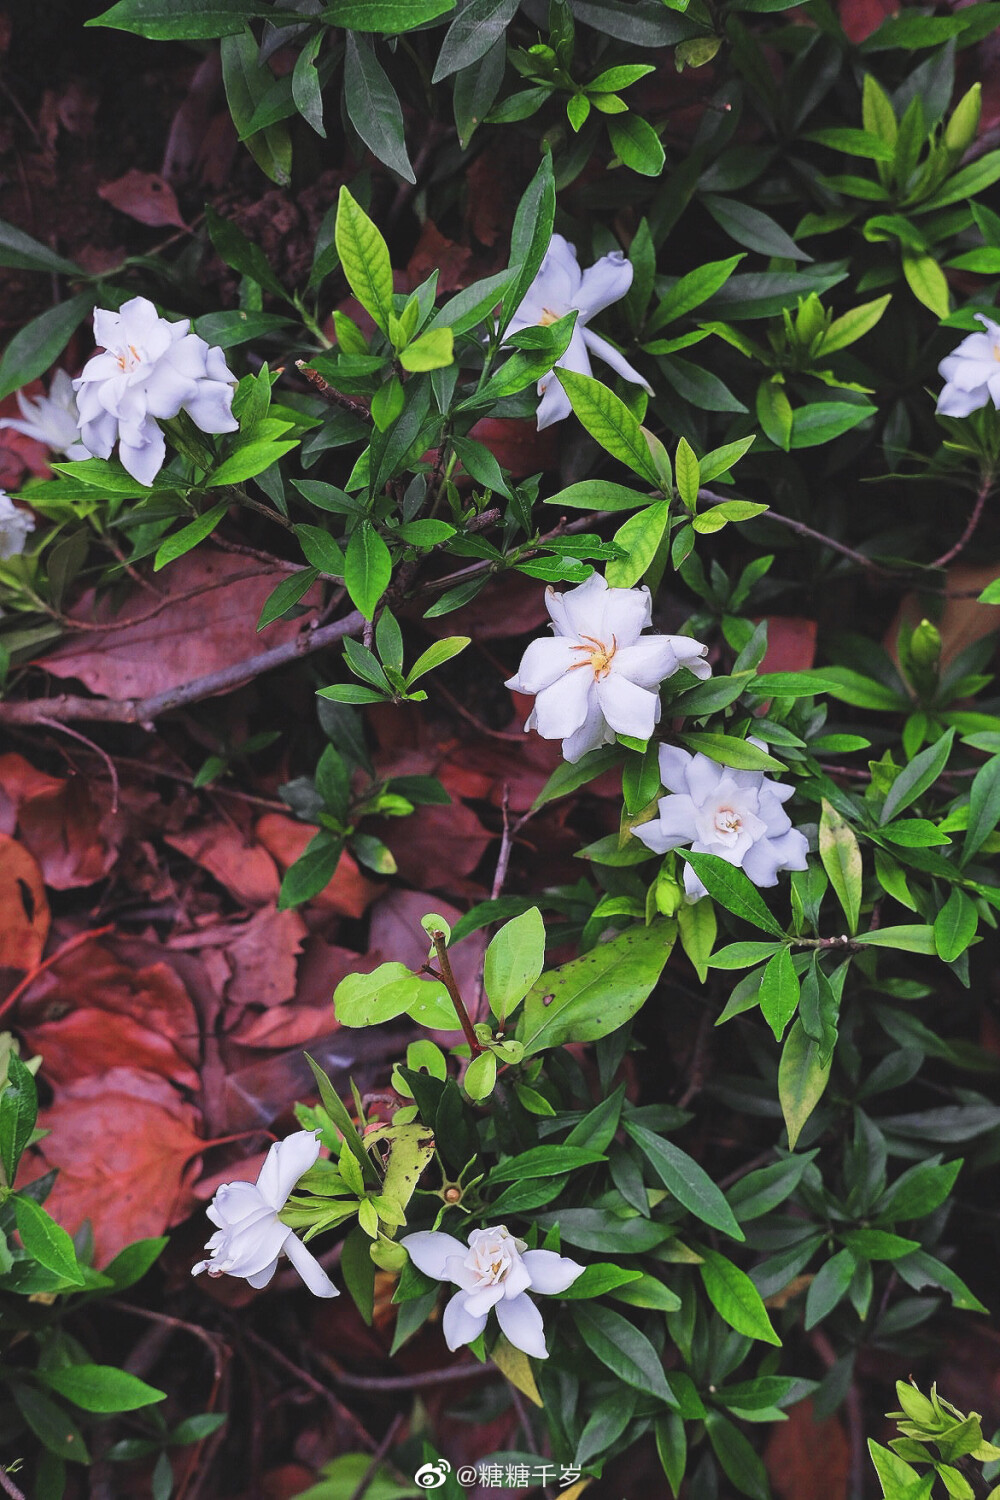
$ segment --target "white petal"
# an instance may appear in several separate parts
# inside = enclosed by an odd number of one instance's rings
[[[165,361],[160,361],[150,373],[144,385],[146,409],[151,417],[166,419],[174,418],[186,402],[197,396],[197,384],[176,370]]]
[[[411,1260],[422,1273],[438,1280],[452,1279],[446,1264],[451,1256],[457,1256],[464,1260],[469,1248],[452,1235],[438,1231],[419,1231],[402,1237],[400,1243],[406,1248]]]
[[[661,799],[659,803],[659,830],[667,848],[676,847],[685,842],[689,842],[697,838],[696,813],[695,804],[689,795],[675,794]]]
[[[505,685],[513,690],[535,695],[548,687],[577,664],[586,663],[584,670],[590,670],[588,658],[584,651],[574,649],[572,643],[563,637],[551,638],[541,637],[531,642],[525,652],[516,675],[506,681]]]
[[[694,901],[708,895],[707,889],[699,878],[690,864],[685,864],[684,871],[684,885],[686,894],[690,901]]]
[[[260,1271],[245,1278],[250,1286],[256,1289],[262,1289],[270,1283],[276,1271],[280,1257],[276,1256],[269,1264]]]
[[[669,637],[661,636],[651,636],[639,639],[634,645],[619,648],[614,659],[614,668],[630,681],[643,688],[655,689],[678,669],[678,662]]]
[[[541,737],[549,739],[562,739],[570,735],[585,723],[595,687],[594,675],[588,660],[580,670],[568,671],[537,695],[535,705],[535,726]]]
[[[596,692],[588,699],[588,712],[583,724],[562,742],[563,759],[572,764],[577,762],[590,751],[614,742],[614,732],[607,724],[599,705]]]
[[[526,1293],[512,1299],[503,1301],[497,1305],[496,1312],[499,1324],[509,1343],[530,1356],[542,1359],[549,1357],[545,1344],[543,1322],[539,1311]]]
[[[525,1292],[532,1283],[532,1278],[521,1253],[517,1253],[502,1284],[503,1296],[509,1300]]]
[[[458,1291],[446,1304],[442,1321],[442,1328],[448,1348],[453,1351],[465,1344],[471,1343],[484,1329],[487,1319],[487,1314],[476,1317],[467,1312],[465,1306],[466,1292]]]
[[[120,318],[118,312],[99,308],[95,308],[93,316],[93,324],[95,341],[102,349],[111,349],[117,344],[120,326]],[[83,379],[91,378],[88,375],[88,367],[84,366]]]
[[[641,631],[651,623],[651,596],[647,586],[636,588],[609,588],[604,602],[603,617],[599,634],[604,641],[613,635],[619,648],[632,646],[638,641]]]
[[[502,1282],[487,1286],[477,1285],[475,1289],[463,1289],[464,1303],[464,1308],[467,1314],[474,1318],[483,1317],[504,1297],[504,1286]]]
[[[572,407],[569,398],[558,381],[553,379],[544,386],[539,382],[542,393],[537,411],[536,422],[537,431],[541,431],[571,415]]]
[[[946,416],[962,418],[969,416],[972,412],[986,405],[990,395],[985,385],[974,392],[962,392],[954,385],[948,384],[941,391],[936,408],[937,413]]]
[[[655,818],[646,822],[632,827],[632,834],[641,842],[655,853],[663,854],[672,848],[677,847],[677,843],[672,843],[663,835],[660,824],[659,819]]]
[[[237,431],[239,424],[232,414],[233,388],[228,384],[212,380],[199,381],[194,397],[185,401],[184,408],[201,431],[206,433],[215,434]]]
[[[146,442],[140,446],[127,443],[123,436],[119,443],[119,454],[121,461],[127,472],[140,483],[146,486],[152,485],[165,459],[165,443],[162,433],[151,419],[148,425],[152,430]],[[83,438],[87,442],[87,433]]]
[[[557,635],[570,636],[579,642],[584,632],[593,635],[603,616],[604,598],[608,591],[608,586],[603,576],[595,572],[582,584],[566,593],[561,593],[550,587],[546,589],[546,606],[555,626]]]
[[[316,1132],[302,1130],[272,1144],[259,1174],[256,1185],[261,1195],[276,1211],[280,1211],[298,1181],[317,1161],[320,1147]]]
[[[626,295],[632,283],[634,273],[632,265],[621,250],[609,253],[590,266],[582,275],[575,303],[580,312],[580,322],[587,322],[598,313]]]
[[[589,328],[584,328],[583,337],[591,354],[608,364],[616,373],[629,382],[642,386],[649,394],[653,395],[653,388],[646,380],[613,345]]]
[[[314,1255],[294,1233],[290,1233],[284,1244],[284,1252],[310,1291],[316,1296],[324,1298],[331,1298],[339,1295],[339,1290],[332,1282]]]
[[[574,246],[560,234],[553,234],[547,251],[533,285],[537,286],[542,299],[549,305],[546,299],[551,298],[560,306],[567,309],[577,306],[577,292],[581,285],[582,277]]]
[[[614,662],[609,673],[597,683],[597,695],[601,710],[609,725],[618,733],[645,740],[651,736],[659,715],[659,700],[656,694],[636,685],[615,669]]]
[[[677,746],[661,745],[659,752],[659,765],[661,781],[664,787],[671,792],[688,794],[687,771],[693,759],[692,754]]]
[[[808,868],[808,841],[801,831],[793,828],[783,835],[771,840],[772,845],[782,861],[778,869],[785,870],[804,870]]]
[[[533,1292],[549,1295],[556,1295],[566,1290],[583,1272],[585,1268],[569,1258],[548,1250],[530,1250],[523,1253],[523,1263],[531,1278],[531,1288]]]
[[[727,777],[728,769],[714,762],[699,752],[695,754],[687,768],[687,784],[695,803],[699,806],[707,800],[714,797],[722,781]]]
[[[770,887],[777,884],[777,873],[781,866],[781,855],[774,842],[766,838],[756,841],[744,855],[742,861],[742,869],[757,887]]]

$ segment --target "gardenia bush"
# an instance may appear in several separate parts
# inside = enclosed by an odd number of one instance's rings
[[[184,240],[94,274],[11,225],[0,225],[0,262],[56,278],[63,298],[15,336],[0,371],[23,416],[4,421],[50,447],[52,473],[0,498],[0,725],[49,725],[133,759],[167,716],[178,737],[236,687],[280,673],[282,698],[256,700],[254,731],[280,739],[284,803],[310,832],[284,872],[278,907],[312,914],[339,867],[399,885],[392,820],[456,807],[415,743],[415,773],[384,772],[387,724],[448,725],[460,758],[476,733],[500,734],[514,774],[529,753],[538,791],[505,785],[482,811],[494,836],[482,890],[455,921],[426,906],[418,962],[381,950],[330,987],[330,1026],[387,1040],[371,1090],[310,1062],[314,1087],[286,1100],[301,1129],[273,1116],[265,1166],[216,1188],[183,1315],[213,1332],[239,1318],[202,1290],[227,1276],[278,1299],[283,1257],[333,1313],[353,1302],[382,1352],[399,1419],[376,1410],[372,1456],[332,1452],[309,1500],[414,1494],[407,1476],[426,1473],[450,1500],[516,1465],[573,1494],[768,1499],[775,1467],[767,1440],[786,1423],[840,1422],[852,1496],[995,1498],[997,1412],[967,1415],[933,1388],[945,1347],[996,1306],[998,1101],[993,982],[1000,889],[1000,709],[991,670],[998,616],[1000,156],[979,85],[999,21],[993,5],[904,7],[860,37],[857,7],[785,0],[550,0],[268,3],[121,0],[86,25],[219,53],[225,95],[258,187],[297,201],[327,165],[338,181],[306,272],[291,274],[213,203]],[[154,1262],[159,1246],[98,1269],[43,1206],[51,1180],[24,1181],[37,1114],[36,1059],[7,1044],[0,1108],[0,1298],[12,1313],[0,1426],[38,1500],[84,1493],[60,1423],[135,1411],[121,1462],[159,1455],[159,1496],[173,1485],[164,1432],[147,1413],[166,1394],[88,1353],[101,1307]],[[127,701],[46,687],[46,652],[200,548],[275,560],[283,575],[259,613],[260,653],[230,672]],[[231,1404],[206,1495],[243,1494],[240,1412]],[[461,268],[408,275],[410,249],[427,224],[470,250]],[[503,1452],[478,1448],[463,1490],[455,1430],[507,1432]],[[428,1416],[417,1375],[452,1361],[456,1384]],[[447,856],[427,845],[427,888],[448,890]],[[243,770],[230,746],[194,786]],[[270,649],[267,629],[298,621],[293,645]],[[466,1377],[488,1361],[504,1384]]]

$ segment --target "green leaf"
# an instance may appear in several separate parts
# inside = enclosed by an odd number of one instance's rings
[[[319,18],[327,24],[347,29],[391,35],[406,33],[455,9],[455,0],[329,0]]]
[[[819,850],[823,866],[829,877],[847,920],[849,933],[853,935],[857,932],[862,892],[862,858],[857,838],[850,826],[827,800],[823,798],[819,834]]]
[[[723,1319],[738,1332],[748,1337],[780,1347],[781,1341],[774,1329],[760,1295],[749,1276],[717,1251],[705,1250],[698,1269],[710,1300]]]
[[[225,35],[220,44],[224,88],[231,113],[239,135],[262,171],[273,181],[286,186],[291,179],[291,139],[284,118],[284,104],[276,114],[267,108],[276,94],[287,101],[287,114],[294,113],[290,79],[275,80],[270,70],[261,60],[257,40],[247,25],[238,32]]]
[[[10,1378],[10,1388],[17,1406],[27,1425],[49,1452],[63,1459],[79,1463],[90,1463],[90,1457],[82,1433],[67,1412],[41,1392],[25,1382]]]
[[[326,887],[335,872],[343,849],[343,841],[324,831],[317,834],[299,857],[285,872],[279,893],[278,910],[288,909],[311,899]],[[365,699],[349,699],[345,701],[372,701]]]
[[[393,293],[392,274],[388,248],[378,228],[351,195],[347,187],[343,184],[340,189],[335,238],[345,275],[354,294],[384,332],[388,333]]]
[[[639,174],[652,177],[659,176],[665,163],[665,152],[659,137],[653,127],[640,117],[631,113],[613,116],[607,121],[612,147],[623,164]]]
[[[264,253],[234,222],[219,215],[211,205],[206,205],[206,223],[213,246],[223,261],[244,276],[248,277],[266,290],[285,301],[289,300],[288,295],[273,271]]]
[[[875,414],[877,408],[865,402],[814,402],[807,406],[799,408],[793,413],[791,448],[796,450],[824,444],[852,429]]]
[[[671,1142],[626,1117],[623,1121],[626,1132],[635,1142],[671,1195],[698,1220],[742,1242],[745,1236],[722,1192],[695,1160]]]
[[[34,1076],[16,1053],[9,1052],[6,1066],[6,1083],[0,1096],[0,1156],[7,1184],[13,1184],[21,1156],[33,1133],[38,1112],[37,1091]]]
[[[825,1090],[832,1063],[832,1054],[822,1063],[820,1046],[805,1033],[801,1020],[796,1019],[783,1046],[778,1075],[779,1099],[789,1139],[789,1149],[793,1150],[803,1129]]]
[[[406,679],[407,690],[422,676],[451,659],[465,649],[472,638],[464,636],[455,636],[442,639],[434,643],[422,653],[408,673]]]
[[[23,327],[9,342],[0,361],[0,400],[47,371],[65,348],[76,329],[94,307],[94,293],[85,293],[60,303],[41,314]]]
[[[676,452],[674,465],[677,489],[684,504],[692,512],[696,509],[700,479],[700,469],[697,457],[686,438],[681,437]]]
[[[589,1303],[572,1306],[572,1316],[583,1341],[599,1361],[625,1384],[676,1408],[677,1402],[666,1381],[660,1357],[646,1336],[623,1316],[605,1307]]]
[[[0,219],[0,265],[13,268],[32,270],[53,274],[79,277],[85,274],[75,263],[64,258],[17,227]]]
[[[706,1427],[712,1448],[721,1468],[734,1487],[753,1500],[770,1500],[771,1492],[763,1464],[748,1440],[739,1429],[716,1411],[710,1409],[706,1415]]]
[[[535,983],[543,970],[545,951],[545,927],[538,907],[532,908],[503,925],[491,941],[486,951],[484,970],[484,985],[491,1009],[498,1018],[508,1016],[521,1002]]]
[[[723,230],[739,243],[768,256],[775,256],[802,261],[812,261],[812,257],[798,247],[795,242],[771,216],[745,202],[712,193],[701,193],[701,202]]]
[[[36,1377],[41,1383],[83,1410],[98,1413],[118,1412],[135,1410],[166,1399],[166,1393],[151,1386],[130,1373],[112,1366],[96,1364],[73,1364],[61,1368],[53,1367],[36,1371]]]
[[[84,22],[84,26],[104,26],[135,33],[153,40],[174,40],[208,39],[241,33],[250,17],[271,14],[270,8],[255,0],[201,0],[194,6],[190,0],[121,0],[100,15]]]
[[[519,0],[471,0],[459,12],[451,24],[442,44],[432,77],[432,83],[437,84],[445,78],[471,65],[484,56],[504,34],[518,7]]]
[[[878,929],[857,935],[854,941],[867,946],[884,947],[931,956],[935,956],[937,952],[934,936],[934,928],[926,925],[902,925]]]
[[[688,748],[732,769],[763,771],[784,769],[782,762],[748,741],[720,733],[704,732],[693,732],[680,735],[680,739]]]
[[[783,929],[769,910],[754,885],[744,871],[716,855],[683,850],[680,855],[691,865],[711,896],[736,916],[758,928],[780,938],[784,937]]]
[[[793,423],[793,410],[782,384],[771,378],[762,382],[758,388],[756,399],[756,414],[766,436],[777,446],[787,453],[791,446]]]
[[[477,128],[489,114],[501,86],[506,68],[507,54],[505,37],[501,35],[477,62],[459,71],[455,79],[453,94],[453,111],[461,148],[466,150]]]
[[[955,729],[949,729],[936,743],[914,757],[892,783],[879,816],[879,825],[883,826],[899,813],[919,798],[939,777],[947,765],[955,733]]]
[[[297,523],[294,529],[301,546],[304,557],[312,566],[328,576],[343,579],[346,564],[343,552],[327,531],[320,527],[307,523]]]
[[[558,367],[555,372],[569,398],[574,411],[584,427],[607,452],[621,461],[658,490],[659,478],[640,425],[625,405],[605,386],[591,377]]]
[[[544,972],[527,995],[517,1030],[517,1038],[525,1045],[525,1056],[572,1041],[594,1041],[616,1029],[637,1012],[656,984],[676,936],[675,923],[659,919],[647,927],[637,925],[557,969]]]
[[[920,254],[912,252],[904,247],[902,262],[905,279],[919,302],[942,319],[948,317],[950,310],[950,295],[946,277],[937,260],[931,253]]]
[[[448,366],[453,363],[453,331],[449,326],[429,330],[401,351],[399,358],[403,368],[411,372],[428,371]]]
[[[373,46],[366,36],[358,32],[347,31],[344,77],[344,97],[347,114],[361,138],[377,158],[410,183],[416,180],[406,149],[402,111],[396,92],[377,57]],[[350,274],[338,237],[337,243],[345,273]],[[386,332],[387,325],[376,319]]]
[[[104,1267],[102,1273],[113,1282],[115,1291],[122,1291],[138,1282],[147,1272],[159,1257],[169,1241],[166,1236],[138,1240],[127,1246]]]
[[[497,1068],[497,1055],[491,1051],[484,1051],[472,1060],[463,1079],[463,1086],[471,1099],[478,1102],[488,1098],[492,1093],[496,1084]]]
[[[294,607],[313,585],[318,575],[316,568],[308,568],[293,574],[279,583],[271,592],[262,607],[256,626],[258,632],[266,628],[269,624],[285,615],[288,610]]]
[[[487,1180],[490,1186],[501,1182],[550,1177],[573,1171],[605,1161],[605,1155],[598,1151],[585,1149],[575,1145],[564,1144],[534,1147],[504,1161],[490,1172]]]
[[[390,582],[392,567],[389,549],[370,521],[366,519],[353,531],[348,545],[345,562],[345,585],[354,604],[368,620],[373,620],[376,609]]]
[[[794,1014],[800,998],[800,984],[789,949],[783,946],[774,957],[769,960],[761,978],[759,996],[761,1011],[773,1031],[776,1040],[780,1042],[788,1023]]]
[[[294,450],[299,445],[297,441],[252,441],[238,449],[215,469],[208,474],[204,482],[207,487],[215,487],[240,484],[263,473],[286,454]]]
[[[857,341],[871,330],[880,320],[891,300],[891,293],[861,305],[833,320],[823,338],[820,351],[823,356],[838,352]]]
[[[629,588],[637,584],[653,563],[669,522],[669,502],[659,501],[632,515],[616,532],[613,541],[628,555],[608,561],[605,570],[606,581],[611,587]]]
[[[44,1267],[73,1285],[82,1285],[85,1278],[78,1263],[72,1240],[66,1231],[32,1198],[15,1193],[13,1199],[17,1228],[26,1251]]]
[[[551,152],[546,150],[531,181],[520,199],[511,232],[511,266],[516,269],[516,277],[504,294],[501,325],[505,328],[535,277],[550,244],[556,203],[555,183]]]
[[[976,934],[978,923],[978,911],[969,896],[956,886],[935,919],[933,927],[934,940],[938,955],[944,962],[954,962],[969,946]]]
[[[158,571],[168,563],[173,561],[183,555],[211,534],[228,510],[231,501],[224,500],[169,537],[161,544],[156,553],[154,561],[154,571]]]
[[[976,771],[970,791],[969,820],[962,852],[961,861],[963,865],[973,857],[996,827],[1000,816],[1000,756],[994,756]]]
[[[808,1331],[826,1318],[843,1299],[847,1293],[858,1267],[857,1260],[849,1249],[841,1249],[826,1261],[810,1283],[807,1295],[805,1314],[805,1326]]]

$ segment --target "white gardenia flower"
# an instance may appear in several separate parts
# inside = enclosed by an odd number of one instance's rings
[[[490,1309],[495,1309],[499,1325],[508,1342],[534,1358],[547,1358],[542,1318],[527,1292],[552,1296],[565,1291],[586,1268],[552,1251],[527,1249],[526,1242],[512,1236],[504,1225],[471,1231],[467,1246],[450,1234],[437,1231],[421,1231],[404,1236],[400,1241],[419,1270],[434,1279],[453,1282],[460,1288],[445,1306],[442,1329],[450,1350],[472,1342],[484,1329]]]
[[[227,367],[223,351],[189,331],[189,319],[172,322],[158,315],[152,302],[141,296],[124,303],[119,312],[95,309],[94,337],[104,351],[92,356],[75,382],[83,443],[90,454],[107,460],[117,440],[122,464],[139,483],[151,486],[165,459],[165,441],[157,419],[171,419],[184,409],[202,432],[225,433],[239,429],[231,410],[236,379]]]
[[[807,839],[793,827],[782,805],[793,793],[794,787],[768,780],[761,771],[738,770],[718,764],[701,753],[692,754],[678,747],[662,746],[659,752],[661,781],[670,794],[658,801],[659,818],[632,828],[633,834],[658,854],[683,846],[720,857],[741,868],[758,887],[774,886],[779,871],[807,869]],[[684,883],[688,898],[697,899],[708,892],[690,865],[685,864]],[[759,740],[748,741],[764,748]]]
[[[701,679],[712,675],[705,657],[708,647],[688,637],[668,635],[640,636],[651,623],[651,596],[648,588],[613,588],[596,572],[578,587],[565,594],[546,588],[546,606],[553,622],[554,638],[538,638],[527,647],[516,675],[506,681],[508,688],[536,696],[536,703],[524,727],[548,739],[563,739],[563,758],[574,763],[591,750],[614,741],[616,732],[647,740],[660,717],[659,684],[684,666]]]
[[[54,372],[47,395],[30,398],[21,391],[17,391],[17,400],[23,419],[0,419],[0,428],[10,428],[44,444],[54,451],[63,453],[70,460],[85,459],[90,456],[89,450],[80,440],[79,417],[72,379],[67,371],[60,368]]]
[[[36,521],[30,513],[16,506],[7,493],[0,489],[0,562],[23,553],[28,534],[35,530]]]
[[[562,235],[554,234],[537,274],[518,307],[507,331],[508,336],[533,326],[548,326],[575,309],[579,313],[570,343],[556,365],[590,376],[592,372],[589,353],[596,355],[628,381],[641,385],[652,395],[652,388],[617,349],[586,325],[598,313],[627,294],[633,278],[633,267],[622,251],[611,252],[582,273],[574,249]],[[539,380],[537,388],[541,400],[537,412],[537,427],[539,431],[572,414],[571,402],[551,370]]]
[[[937,413],[949,417],[966,417],[992,400],[995,407],[1000,409],[1000,325],[981,314],[975,316],[984,326],[986,332],[969,334],[939,365],[938,370],[946,382],[937,403]]]
[[[271,1146],[256,1182],[237,1181],[219,1186],[206,1214],[218,1228],[205,1245],[212,1255],[192,1268],[194,1276],[207,1270],[210,1276],[231,1275],[245,1278],[252,1287],[261,1288],[270,1283],[282,1254],[286,1255],[313,1294],[327,1299],[340,1294],[316,1259],[294,1232],[277,1218],[299,1179],[317,1162],[320,1144],[314,1131],[298,1131]]]

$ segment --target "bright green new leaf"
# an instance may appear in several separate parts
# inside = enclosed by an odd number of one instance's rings
[[[794,1149],[801,1132],[825,1090],[832,1063],[832,1054],[822,1063],[819,1045],[807,1036],[800,1020],[796,1019],[789,1032],[783,1047],[778,1076],[779,1099],[789,1138],[789,1149]]]
[[[484,977],[485,990],[493,1013],[499,1018],[509,1016],[525,997],[540,975],[544,964],[545,946],[545,927],[538,907],[532,908],[503,925],[491,941],[485,954]]]
[[[698,1267],[707,1295],[723,1319],[738,1332],[762,1342],[780,1346],[781,1341],[774,1329],[760,1295],[749,1276],[717,1251],[705,1249],[702,1262]]]
[[[393,293],[392,274],[388,248],[378,228],[351,195],[346,186],[341,186],[336,224],[335,240],[345,275],[354,294],[384,332],[388,332]]]
[[[852,828],[827,800],[823,798],[819,834],[819,850],[822,862],[847,919],[849,933],[853,935],[857,932],[862,890],[862,858],[857,838]]]

